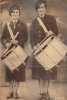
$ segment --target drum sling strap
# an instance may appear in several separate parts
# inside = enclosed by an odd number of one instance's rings
[[[45,31],[47,36],[54,34],[52,31],[48,31],[48,30],[45,25],[41,19],[42,18],[37,17],[37,20],[39,24],[42,28],[44,31],[44,33]]]
[[[14,37],[14,35],[10,26],[8,22],[7,25],[7,27],[10,35],[13,41],[14,40],[15,40],[19,34],[19,33],[18,31]]]
[[[36,50],[34,50],[34,55],[38,55],[41,51],[46,48],[48,43],[54,38],[54,33],[53,32],[51,32],[52,34],[50,34],[43,22],[39,17],[37,17],[37,20],[39,24],[43,28],[44,32],[46,32],[47,35],[46,36],[39,44],[39,47],[37,46],[37,49]],[[44,45],[42,45],[44,43]],[[45,43],[44,42],[45,41]],[[38,49],[39,48],[39,49]]]
[[[37,20],[40,26],[43,28],[44,32],[48,33],[48,31],[42,20],[38,17],[37,16]]]
[[[46,41],[45,43],[45,47],[54,37],[55,35],[50,29],[49,32],[47,28],[41,19],[40,17],[37,17],[37,20],[39,24],[42,28],[46,34],[46,37],[39,43],[40,45],[45,41]],[[47,40],[48,38],[48,41],[45,40]],[[51,39],[49,39],[49,38],[50,38]]]

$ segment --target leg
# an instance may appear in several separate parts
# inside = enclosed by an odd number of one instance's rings
[[[8,98],[13,98],[13,85],[14,81],[13,80],[9,83],[10,87],[9,85],[9,90],[10,92],[8,97],[6,98],[10,99]]]
[[[40,93],[41,97],[40,100],[44,99],[45,100],[50,100],[49,91],[48,93],[49,84],[49,80],[41,80],[40,78],[39,83]]]
[[[40,79],[38,80],[39,82],[40,94],[47,93],[47,90],[48,82],[45,80]]]
[[[14,81],[14,85],[13,92],[14,98],[19,98],[18,94],[19,82]]]

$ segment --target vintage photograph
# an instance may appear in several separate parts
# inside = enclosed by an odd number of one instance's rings
[[[0,100],[67,100],[67,52],[67,0],[0,0]]]

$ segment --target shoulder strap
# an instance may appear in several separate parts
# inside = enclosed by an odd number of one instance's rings
[[[10,23],[7,23],[7,27],[10,35],[12,39],[13,41],[14,39],[14,35],[12,30],[9,24]]]
[[[38,17],[37,16],[37,20],[41,27],[43,28],[44,32],[48,33],[46,34],[49,35],[49,32],[42,20]]]
[[[18,31],[14,37],[14,35],[12,30],[9,24],[10,23],[7,23],[7,27],[10,35],[13,41],[14,40],[15,40],[19,34],[19,33]]]

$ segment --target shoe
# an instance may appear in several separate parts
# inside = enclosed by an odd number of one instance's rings
[[[8,97],[7,95],[7,99],[13,98],[13,93],[12,91]]]
[[[48,93],[41,93],[40,96],[41,94],[40,100],[50,100],[50,97]]]
[[[46,93],[40,93],[41,97],[46,97]]]
[[[50,100],[50,96],[49,93],[46,93],[46,100]]]
[[[17,96],[13,98],[18,99],[21,97]]]
[[[14,98],[17,99],[19,99],[20,98],[17,92],[15,95],[14,93]]]

